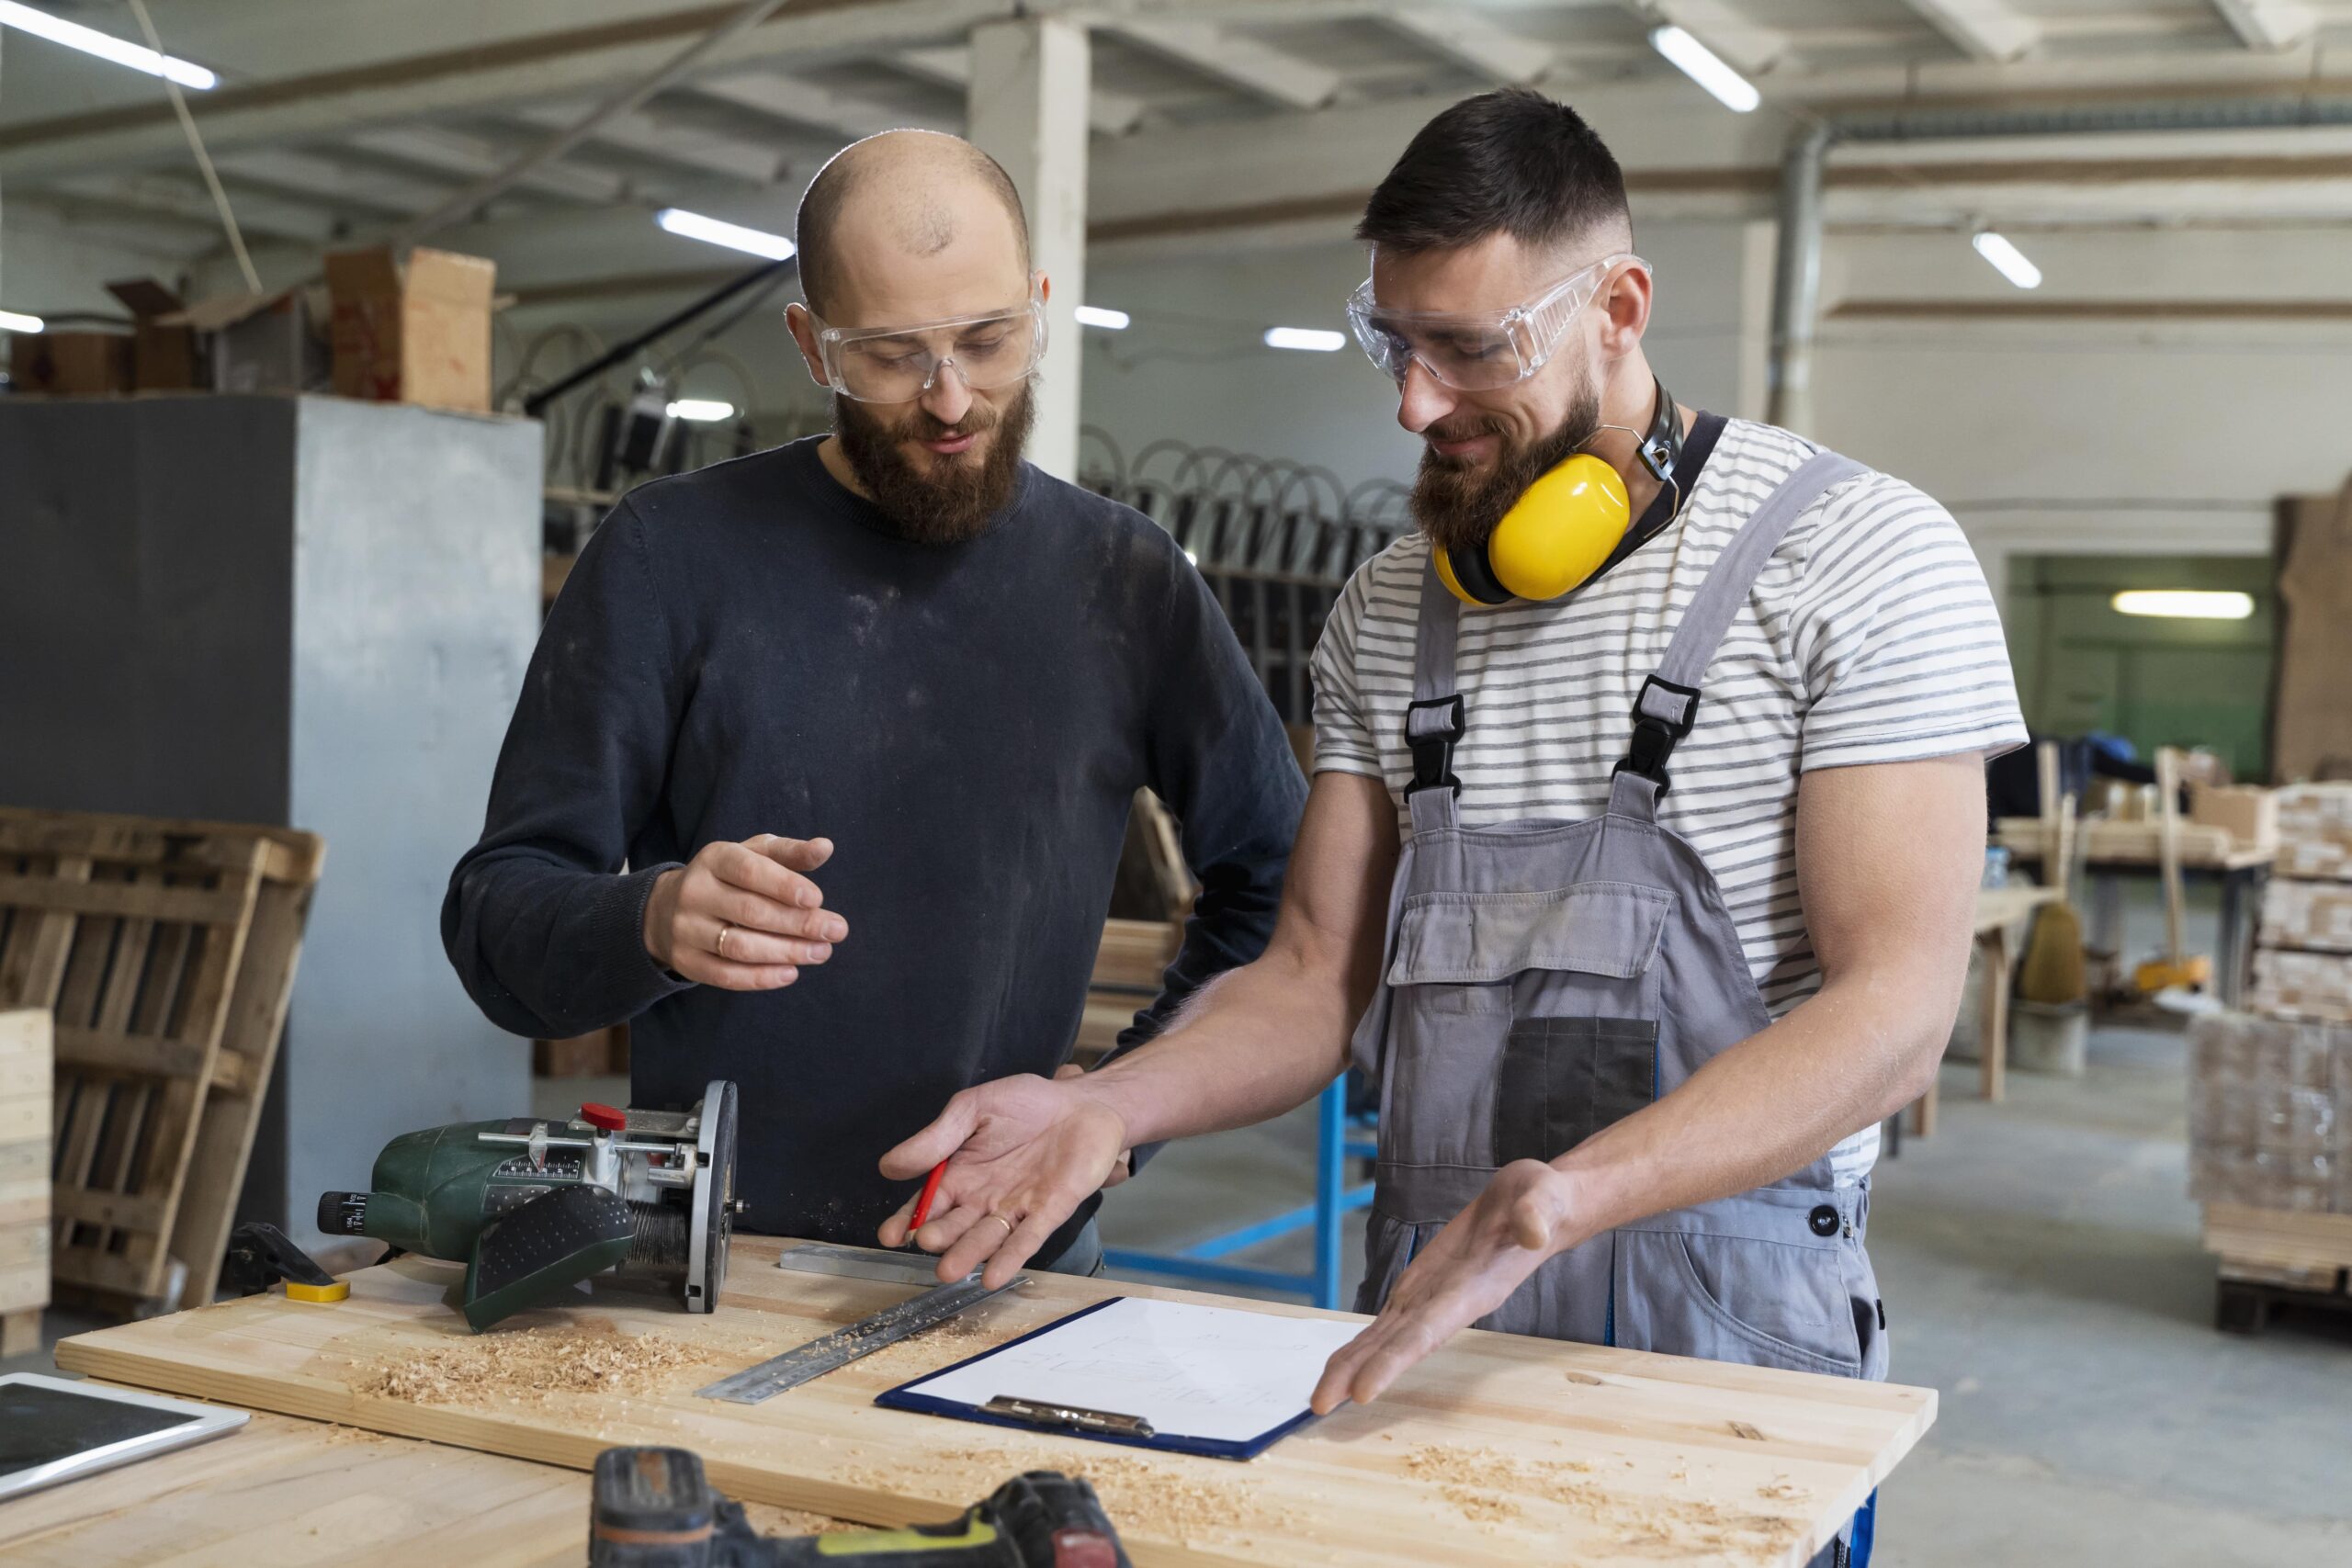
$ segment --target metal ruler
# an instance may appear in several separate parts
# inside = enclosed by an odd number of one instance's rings
[[[834,1332],[696,1390],[697,1396],[741,1404],[756,1404],[950,1319],[983,1301],[1030,1281],[1023,1275],[993,1291],[976,1278],[936,1287]]]

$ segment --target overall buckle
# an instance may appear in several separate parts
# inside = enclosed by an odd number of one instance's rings
[[[1677,746],[1693,728],[1701,694],[1699,689],[1668,682],[1653,674],[1645,678],[1632,710],[1634,728],[1626,756],[1616,763],[1611,775],[1629,770],[1657,784],[1660,798],[1669,792],[1672,781],[1666,764]]]
[[[1464,699],[1457,693],[1444,697],[1417,700],[1408,703],[1406,720],[1406,739],[1414,761],[1414,776],[1404,791],[1407,799],[1424,788],[1446,787],[1459,796],[1461,783],[1453,771],[1454,749],[1466,731]]]

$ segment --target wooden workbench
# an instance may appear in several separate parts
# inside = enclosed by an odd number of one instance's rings
[[[2055,889],[2026,885],[1978,890],[1973,923],[1973,935],[1980,960],[1979,1054],[1982,1092],[1986,1100],[1997,1101],[2004,1098],[2009,995],[2015,953],[2011,930],[2041,905],[2057,901]],[[1927,1090],[1913,1105],[1913,1132],[1923,1136],[1933,1134],[1937,1125],[1939,1089],[1932,1079]]]
[[[333,1563],[342,1568],[428,1568],[435,1563],[463,1563],[468,1568],[581,1568],[586,1558],[590,1481],[580,1472],[327,1424],[262,1413],[226,1437],[0,1505],[0,1559],[14,1568],[142,1568],[167,1560],[185,1568]],[[752,1522],[767,1533],[805,1533],[841,1527],[838,1522],[786,1509],[752,1506]]]
[[[1063,1468],[1094,1480],[1137,1563],[1510,1564],[1631,1556],[1762,1568],[1803,1564],[1927,1430],[1936,1410],[1933,1392],[1485,1333],[1464,1334],[1372,1407],[1344,1409],[1245,1465],[992,1428],[877,1408],[875,1393],[1115,1293],[1195,1300],[1298,1316],[1313,1309],[1046,1274],[941,1329],[754,1406],[699,1400],[694,1388],[904,1298],[911,1286],[775,1269],[777,1239],[738,1239],[720,1313],[691,1317],[663,1297],[605,1285],[577,1307],[526,1314],[493,1336],[469,1336],[446,1299],[460,1271],[412,1258],[354,1274],[349,1302],[319,1306],[259,1296],[64,1340],[60,1366],[119,1382],[579,1468],[611,1443],[680,1443],[695,1449],[729,1495],[877,1525],[946,1518],[1022,1468]],[[560,1339],[567,1354],[671,1357],[653,1371],[585,1393],[513,1389],[485,1370],[521,1328]],[[390,1391],[431,1367],[423,1396]]]

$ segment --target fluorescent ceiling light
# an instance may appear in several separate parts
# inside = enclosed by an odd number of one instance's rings
[[[721,220],[684,209],[670,208],[660,210],[655,216],[659,226],[669,232],[775,260],[786,259],[795,254],[794,243],[780,235]]]
[[[1080,305],[1076,308],[1075,318],[1080,325],[1114,330],[1124,330],[1130,325],[1130,314],[1121,310],[1088,305]]]
[[[2114,610],[2128,615],[2176,618],[2241,620],[2250,617],[2256,606],[2252,596],[2241,591],[2139,590],[2117,592],[2110,601]]]
[[[153,75],[164,77],[190,89],[204,90],[216,86],[218,77],[208,69],[81,25],[56,17],[13,0],[0,0],[0,26],[11,27],[76,50]]]
[[[1679,27],[1669,25],[1655,28],[1648,37],[1655,50],[1720,102],[1736,112],[1746,113],[1754,110],[1761,101],[1758,90],[1688,31]]]
[[[1982,231],[1973,235],[1973,243],[1977,252],[2009,281],[2018,288],[2030,289],[2038,287],[2042,280],[2042,273],[2011,242],[1996,231]]]
[[[1346,341],[1344,334],[1336,331],[1278,326],[1268,329],[1263,335],[1263,344],[1272,348],[1328,352],[1336,351],[1343,347]]]
[[[0,331],[15,333],[38,333],[43,331],[44,323],[41,318],[27,314],[0,310]]]
[[[724,401],[709,400],[682,399],[667,403],[666,411],[670,417],[691,422],[705,423],[722,422],[732,418],[736,412],[733,405]]]

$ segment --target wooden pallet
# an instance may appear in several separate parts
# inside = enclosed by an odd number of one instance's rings
[[[2204,1246],[2220,1257],[2216,1299],[2216,1326],[2226,1332],[2260,1336],[2280,1310],[2352,1314],[2352,1215],[2278,1211],[2215,1203],[2205,1206]]]
[[[275,1059],[323,845],[316,836],[283,829],[0,807],[0,1006],[49,1008],[55,1018],[51,1261],[55,1284],[117,1311],[209,1303]]]
[[[20,1354],[39,1347],[41,1310],[50,1300],[50,1188],[52,1055],[51,1015],[40,1009],[0,1011],[0,1357]]]

